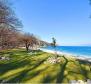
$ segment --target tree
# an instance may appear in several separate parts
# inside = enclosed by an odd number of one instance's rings
[[[37,47],[39,44],[39,39],[33,34],[31,34],[31,36],[30,47],[32,50],[35,49],[37,49]]]
[[[1,25],[8,28],[12,28],[16,30],[16,28],[18,28],[22,26],[21,24],[21,20],[20,22],[19,20],[16,16],[11,6],[10,5],[9,0],[0,0],[0,27]]]
[[[2,49],[3,49],[7,47],[8,49],[10,45],[11,47],[12,43],[14,45],[15,44],[14,40],[15,42],[14,38],[16,37],[17,39],[16,35],[17,37],[16,33],[18,32],[18,28],[21,28],[22,26],[21,20],[20,22],[19,20],[16,16],[13,10],[12,9],[12,8],[9,3],[9,0],[0,0],[0,45]]]
[[[25,33],[24,36],[23,34],[21,39],[23,44],[25,45],[27,53],[29,51],[29,47],[32,48],[35,46],[33,45],[38,45],[38,40],[34,35],[29,33]]]
[[[56,44],[57,46],[56,41],[56,40],[53,36],[51,46],[53,47],[55,52],[56,58],[58,57],[56,49]]]
[[[53,36],[51,45],[55,48],[56,46],[56,40]]]

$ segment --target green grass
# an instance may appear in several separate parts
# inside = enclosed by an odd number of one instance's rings
[[[21,49],[14,49],[12,50],[8,50],[4,51],[6,50],[0,52],[0,56],[6,56],[10,58],[10,60],[0,60],[0,82],[13,83],[67,83],[71,80],[81,80],[86,81],[87,79],[91,79],[91,67],[90,63],[86,62],[87,61],[77,60],[73,58],[69,58],[62,56],[60,56],[61,60],[61,62],[56,64],[44,63],[47,59],[48,57],[53,56],[55,55],[47,53],[40,51],[32,51],[37,53],[38,54],[32,55],[28,54],[25,50]]]

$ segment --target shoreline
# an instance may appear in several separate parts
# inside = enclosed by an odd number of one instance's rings
[[[87,55],[87,57],[79,55],[80,56],[72,54],[63,52],[57,51],[56,52],[57,54],[67,56],[65,57],[69,57],[76,58],[77,59],[86,61],[91,62],[91,57],[88,57]],[[39,48],[41,50],[44,52],[55,54],[55,51],[53,50],[51,50]]]

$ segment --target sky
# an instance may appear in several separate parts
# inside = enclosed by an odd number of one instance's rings
[[[23,25],[24,26],[22,30],[25,32],[29,32],[34,34],[38,36],[40,38],[45,41],[52,42],[52,39],[50,38],[54,37],[56,38],[57,44],[62,45],[68,46],[79,45],[91,45],[91,18],[89,18],[89,17],[91,13],[91,6],[89,4],[89,0],[14,0],[14,2],[13,4],[15,12],[18,18],[22,21]]]

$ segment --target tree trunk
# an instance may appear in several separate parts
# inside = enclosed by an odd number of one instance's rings
[[[26,50],[28,53],[29,50],[29,46],[31,45],[26,43],[25,46],[26,44]]]
[[[26,48],[27,53],[29,50],[27,43],[25,44]]]
[[[28,53],[29,49],[28,46],[26,46],[26,50]]]

